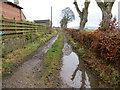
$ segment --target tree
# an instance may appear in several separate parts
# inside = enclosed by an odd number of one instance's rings
[[[66,8],[62,10],[62,18],[60,22],[62,28],[63,27],[67,27],[67,25],[68,23],[73,21],[75,18],[75,16],[72,10],[68,7],[66,7]]]
[[[77,11],[80,17],[80,31],[83,31],[86,23],[87,23],[88,19],[87,20],[88,16],[88,9],[90,2],[91,1],[85,0],[84,5],[84,7],[82,11],[79,9],[78,5],[76,0],[74,0],[74,4]]]
[[[64,17],[63,17],[60,22],[62,28],[65,27],[67,27],[67,19]]]
[[[96,0],[96,1],[102,12],[102,18],[101,27],[103,27],[105,31],[106,30],[109,28],[109,22],[111,21],[112,15],[111,11],[114,3],[116,1],[114,0]]]

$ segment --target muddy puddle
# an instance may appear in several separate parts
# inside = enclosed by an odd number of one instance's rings
[[[86,70],[84,66],[83,62],[74,51],[73,51],[71,46],[67,43],[66,44],[65,42],[64,47],[62,51],[63,51],[63,56],[62,60],[63,66],[62,66],[60,74],[62,79],[64,83],[73,88],[87,88],[98,87],[97,79],[93,76],[92,75],[89,71],[90,70]]]
[[[46,47],[42,48],[42,50],[44,53],[48,53],[47,52],[51,47],[52,49],[52,46],[58,38],[58,33],[54,38],[54,39],[50,41],[48,45]]]

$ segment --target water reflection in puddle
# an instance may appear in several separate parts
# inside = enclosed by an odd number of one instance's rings
[[[61,77],[63,81],[63,82],[71,87],[78,88],[82,88],[80,87],[85,88],[89,88],[91,87],[90,84],[88,76],[86,72],[84,71],[79,70],[78,65],[79,67],[80,62],[79,64],[79,59],[76,53],[73,52],[71,47],[72,46],[68,45],[68,43],[65,43],[63,50],[63,54],[64,54],[62,59],[63,61],[63,65],[61,69],[61,74],[60,72],[61,76]]]

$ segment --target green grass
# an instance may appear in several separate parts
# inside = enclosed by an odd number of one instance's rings
[[[20,34],[10,35],[1,36],[0,40],[13,38],[19,38],[21,36],[26,36],[27,34],[31,34],[31,33],[39,36],[45,33],[46,32],[48,32],[43,30],[44,31],[40,31],[36,33],[35,29],[33,33],[33,31],[28,31],[24,32],[26,31],[20,31],[25,33],[24,34]],[[15,32],[19,33],[19,31],[15,31],[11,32],[13,31],[7,31],[9,32],[5,31],[8,33],[15,33]]]
[[[58,39],[59,40],[56,40],[55,44],[53,46],[48,52],[44,59],[44,71],[40,79],[41,80],[45,83],[46,83],[45,87],[53,88],[57,87],[57,80],[56,79],[58,75],[59,77],[59,70],[58,70],[60,65],[60,61],[62,56],[62,50],[64,42],[63,35],[63,34],[61,31]]]
[[[2,58],[0,56],[0,81],[2,78]]]
[[[11,73],[8,71],[11,71],[14,67],[16,64],[21,64],[19,63],[25,61],[22,59],[29,55],[34,51],[40,46],[50,39],[52,36],[56,34],[57,33],[53,33],[49,35],[48,34],[46,38],[46,34],[42,35],[42,37],[40,37],[35,41],[24,46],[23,48],[19,49],[16,50],[4,56],[4,58],[2,60],[2,67],[3,77],[6,76],[7,76]]]
[[[92,32],[96,31],[95,30],[85,29],[85,31]]]

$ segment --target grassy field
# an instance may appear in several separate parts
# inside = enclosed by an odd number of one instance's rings
[[[95,30],[85,29],[85,31],[92,32],[96,31]]]

